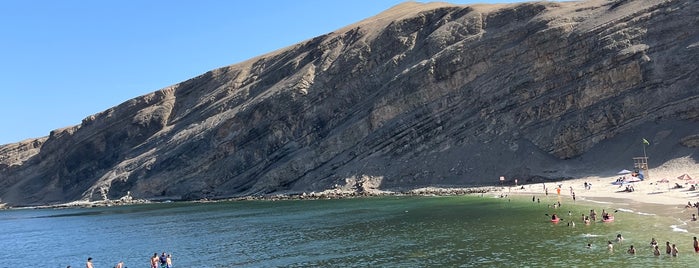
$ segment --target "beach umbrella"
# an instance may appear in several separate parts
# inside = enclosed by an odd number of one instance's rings
[[[624,169],[620,171],[616,174],[620,174],[620,175],[632,173],[632,171],[625,169]]]
[[[680,180],[684,180],[689,181],[693,179],[687,174],[684,174],[678,177],[676,178]]]

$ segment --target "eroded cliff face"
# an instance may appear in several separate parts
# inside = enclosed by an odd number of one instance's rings
[[[473,185],[493,183],[502,175],[522,181],[567,178],[628,167],[640,152],[642,137],[650,140],[651,165],[688,155],[696,160],[699,129],[699,2],[695,1],[601,1],[459,6],[440,3],[399,5],[375,17],[279,51],[207,73],[181,83],[129,101],[83,120],[81,125],[54,131],[46,138],[0,146],[0,198],[11,205],[45,204],[83,199],[118,198],[129,192],[136,198],[192,199],[325,190],[354,177],[369,176],[384,189],[408,188],[430,185]]]

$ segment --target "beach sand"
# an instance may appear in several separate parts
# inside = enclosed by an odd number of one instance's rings
[[[642,181],[620,185],[611,184],[619,178],[625,176],[629,179],[630,175],[617,174],[613,176],[603,177],[585,177],[577,179],[554,182],[538,183],[502,187],[499,194],[508,194],[540,197],[542,202],[556,202],[560,199],[564,204],[573,201],[571,190],[575,193],[575,202],[604,204],[608,207],[616,209],[622,207],[633,211],[668,216],[679,219],[691,220],[693,214],[699,215],[699,207],[686,207],[688,203],[694,204],[699,202],[699,187],[695,190],[690,190],[692,183],[696,184],[697,180],[690,181],[677,179],[683,174],[687,174],[692,178],[699,176],[699,165],[684,161],[674,164],[667,164],[655,169],[648,170],[649,177]],[[633,193],[625,190],[627,185],[632,185],[634,189]],[[556,188],[561,187],[560,196],[558,196]],[[585,189],[585,183],[591,184],[590,188]],[[658,182],[665,178],[668,182]],[[546,196],[544,187],[549,190]],[[677,184],[683,188],[674,188]]]

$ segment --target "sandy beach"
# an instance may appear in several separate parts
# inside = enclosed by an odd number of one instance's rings
[[[691,189],[692,185],[698,186],[699,166],[688,159],[669,164],[647,171],[650,177],[640,181],[618,185],[612,184],[619,178],[631,179],[631,174],[618,174],[606,177],[585,177],[577,179],[556,182],[536,183],[502,188],[499,194],[507,194],[533,196],[541,198],[541,202],[557,202],[568,203],[573,201],[573,192],[575,195],[575,202],[585,202],[603,204],[610,208],[618,209],[622,207],[631,211],[671,216],[678,219],[690,221],[693,213],[699,217],[699,207],[687,207],[688,203],[694,204],[699,202],[699,187],[695,190]],[[685,177],[678,178],[686,174],[693,179],[689,180]],[[633,191],[627,191],[627,186],[633,187]],[[558,187],[562,188],[559,195],[557,191]],[[586,188],[585,184],[592,184]]]

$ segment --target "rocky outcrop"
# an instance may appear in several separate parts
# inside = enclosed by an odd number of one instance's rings
[[[371,189],[406,189],[443,185],[467,186],[498,183],[499,175],[524,181],[571,178],[630,167],[632,157],[641,153],[641,139],[647,138],[651,167],[680,156],[697,158],[695,139],[699,125],[699,65],[699,2],[693,1],[596,0],[583,2],[539,2],[498,5],[402,4],[373,17],[328,34],[241,63],[217,69],[178,84],[133,99],[83,120],[81,125],[54,131],[46,138],[0,146],[0,198],[11,205],[47,204],[83,199],[119,198],[129,192],[138,199],[198,199],[327,190],[357,178],[371,178]]]

